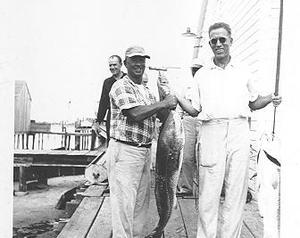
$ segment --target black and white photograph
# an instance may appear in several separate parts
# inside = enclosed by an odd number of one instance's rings
[[[300,211],[298,186],[300,166],[298,147],[299,125],[298,119],[299,71],[296,63],[299,55],[297,18],[300,12],[295,2],[279,0],[151,0],[106,1],[100,0],[23,0],[0,3],[0,106],[1,110],[0,167],[1,218],[0,237],[7,238],[230,238],[287,238],[300,236]]]

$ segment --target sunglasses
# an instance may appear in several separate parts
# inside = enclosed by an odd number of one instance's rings
[[[227,38],[225,37],[216,37],[218,38],[213,38],[208,42],[212,45],[216,45],[218,41],[222,44],[224,44],[227,40]]]

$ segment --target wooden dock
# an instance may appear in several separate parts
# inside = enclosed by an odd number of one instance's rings
[[[108,193],[104,193],[106,186],[92,185],[86,189],[86,191],[80,194],[83,198],[80,204],[68,222],[58,236],[58,238],[67,238],[71,237],[76,238],[94,238],[96,237],[107,238],[111,237],[112,230],[111,225],[110,200]],[[165,229],[165,238],[183,238],[185,237],[192,238],[196,237],[197,223],[197,212],[195,204],[195,198],[191,197],[177,197],[177,206],[173,211],[172,215]],[[245,206],[244,217],[241,238],[262,238],[263,224],[258,212],[257,202],[254,193],[253,200]],[[158,221],[158,216],[154,193],[154,184],[152,183],[150,206],[147,224],[145,228],[145,235],[151,232]]]
[[[106,149],[104,125],[101,125],[100,129],[101,129],[100,137],[98,142],[99,146],[97,150],[91,150],[91,142],[92,134],[90,128],[84,129],[76,129],[76,132],[71,133],[66,131],[62,132],[38,131],[19,132],[14,134],[14,167],[19,168],[19,192],[27,192],[27,172],[29,167],[34,167],[37,174],[39,184],[43,185],[47,185],[47,168],[52,167],[58,167],[85,168],[98,156],[102,156]]]
[[[47,167],[80,167],[84,168],[88,166],[96,157],[101,156],[105,153],[106,148],[103,146],[98,149],[93,151],[87,150],[78,150],[80,151],[70,150],[14,150],[14,167],[19,167],[19,192],[27,192],[27,171],[29,167],[37,167],[38,177],[38,181],[40,184],[47,185]]]
[[[99,149],[101,150],[96,150],[92,151],[88,150],[33,150],[14,150],[14,166],[56,166],[67,167],[65,166],[72,167],[86,167],[98,154],[103,152],[104,148]]]

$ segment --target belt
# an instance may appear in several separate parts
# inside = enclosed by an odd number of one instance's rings
[[[138,143],[134,142],[126,141],[115,139],[114,139],[115,141],[125,144],[137,147],[150,148],[152,144],[151,143],[145,144]]]

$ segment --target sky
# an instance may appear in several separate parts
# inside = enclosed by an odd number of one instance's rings
[[[108,57],[113,54],[119,54],[123,59],[126,48],[132,45],[142,45],[152,58],[146,63],[150,66],[175,66],[187,70],[191,62],[194,39],[184,37],[180,35],[189,27],[195,32],[200,11],[201,1],[193,0],[188,1],[172,0],[158,1],[134,0],[124,1],[120,0],[112,1],[88,0],[90,1],[70,0],[28,0],[9,5],[14,13],[10,19],[9,42],[10,53],[8,61],[12,70],[12,74],[15,80],[23,80],[27,82],[32,99],[31,110],[31,119],[38,121],[56,122],[64,120],[72,121],[78,118],[94,117],[98,106],[103,80],[111,75],[108,68]],[[177,84],[185,84],[178,69],[177,72],[170,72]],[[148,73],[150,80],[150,85],[154,85],[158,73],[152,71]],[[127,70],[123,67],[123,72]]]

